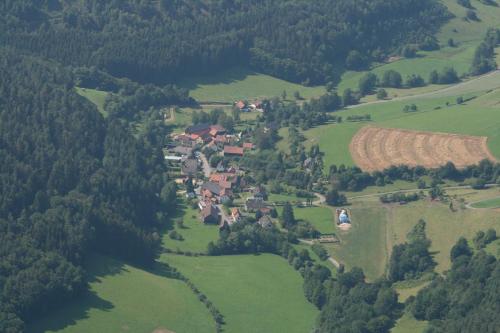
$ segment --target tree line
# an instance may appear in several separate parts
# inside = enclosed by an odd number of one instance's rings
[[[91,103],[77,94],[74,89],[74,77],[71,72],[44,62],[0,48],[0,157],[2,161],[0,168],[0,332],[22,332],[25,323],[44,314],[79,294],[87,288],[83,263],[89,252],[94,251],[119,257],[140,265],[150,265],[158,254],[160,243],[159,229],[175,207],[175,188],[170,181],[159,149],[152,144],[155,133],[134,138],[120,119],[106,121]]]
[[[151,2],[147,0],[102,2],[98,0],[87,0],[82,3],[64,0],[39,1],[21,0],[7,0],[0,3],[2,42],[20,51],[55,60],[65,65],[77,67],[95,67],[117,77],[127,77],[135,81],[161,84],[175,82],[187,75],[211,74],[235,65],[251,66],[255,70],[291,81],[311,85],[337,81],[342,68],[357,69],[365,68],[373,61],[383,61],[406,44],[416,44],[425,48],[432,36],[452,15],[436,0],[341,0],[333,2],[328,0],[310,1],[303,0],[283,1],[274,0],[240,1],[207,1],[199,2],[163,0]]]

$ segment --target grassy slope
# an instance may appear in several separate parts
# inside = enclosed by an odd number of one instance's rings
[[[77,87],[76,90],[78,94],[86,98],[94,104],[95,104],[99,112],[105,117],[107,117],[108,113],[104,110],[104,106],[105,100],[108,94],[108,92],[91,89]]]
[[[472,204],[472,207],[477,208],[496,208],[500,207],[500,198],[492,198],[494,199],[489,199]]]
[[[326,166],[333,164],[338,164],[354,165],[349,150],[349,144],[352,138],[361,127],[368,125],[372,125],[393,128],[400,128],[429,131],[434,131],[485,136],[489,138],[488,145],[492,153],[500,159],[500,134],[497,130],[500,125],[500,114],[498,110],[498,104],[500,100],[500,89],[491,92],[471,93],[462,96],[467,97],[478,96],[478,98],[461,105],[455,105],[456,97],[437,97],[430,99],[423,99],[372,104],[357,108],[338,112],[336,114],[345,118],[350,115],[358,115],[369,114],[373,117],[371,122],[349,122],[320,126],[309,130],[304,133],[307,138],[306,147],[319,142],[320,149],[325,153],[324,161]],[[402,112],[404,105],[415,103],[419,108],[419,112],[411,113]],[[283,141],[279,143],[279,148],[287,147]],[[435,110],[436,106],[442,109]],[[450,106],[445,106],[448,101]]]
[[[306,87],[279,79],[266,75],[257,73],[243,68],[233,68],[208,77],[202,77],[185,79],[180,85],[191,90],[190,95],[201,102],[233,102],[240,99],[249,100],[259,98],[280,96],[285,89],[289,98],[293,98],[293,93],[299,91],[302,97],[309,98],[322,95],[325,91],[324,87]]]
[[[426,201],[393,208],[391,212],[392,213],[389,231],[389,241],[393,244],[404,241],[407,233],[421,217],[427,222],[427,235],[432,240],[431,251],[435,252],[435,259],[438,264],[435,271],[442,272],[450,268],[449,253],[451,249],[461,235],[471,239],[477,231],[493,228],[500,232],[500,216],[495,212],[491,210],[460,210],[456,212],[451,212],[446,204],[432,203]]]
[[[226,333],[273,332],[281,332],[298,333],[309,332],[313,326],[318,312],[304,297],[302,289],[302,279],[299,274],[292,269],[284,259],[274,255],[265,254],[257,256],[246,255],[238,256],[205,257],[163,256],[162,259],[177,268],[193,282],[219,309],[225,317],[226,325],[224,329]]]
[[[202,223],[199,218],[199,210],[186,206],[182,208],[182,213],[181,217],[184,223],[184,228],[180,228],[176,227],[177,232],[181,234],[184,239],[183,241],[171,240],[166,233],[163,238],[165,248],[166,247],[173,250],[179,249],[183,251],[200,252],[205,252],[207,249],[207,245],[210,241],[214,241],[218,239],[218,225],[206,225]]]
[[[455,17],[442,27],[441,31],[437,35],[441,46],[441,50],[430,52],[419,52],[419,57],[412,59],[404,59],[391,63],[378,66],[370,71],[380,76],[385,71],[391,69],[400,72],[404,79],[407,75],[414,74],[419,74],[427,81],[430,72],[434,69],[438,71],[445,67],[453,66],[460,75],[467,73],[470,68],[475,49],[484,37],[486,30],[490,27],[500,27],[500,22],[497,17],[500,17],[500,7],[487,6],[477,1],[473,0],[472,3],[475,8],[478,15],[481,20],[477,22],[470,21],[468,22],[462,19],[465,15],[466,9],[456,3],[456,0],[441,0],[455,16]],[[352,88],[357,89],[359,80],[366,72],[355,72],[349,71],[344,74],[337,90],[341,92],[346,88]],[[401,96],[430,89],[440,89],[439,85],[430,87],[411,89],[388,89],[389,97]],[[447,41],[451,38],[454,40],[457,46],[453,47],[447,46]]]
[[[423,333],[427,326],[427,321],[419,321],[414,318],[411,314],[404,314],[397,322],[395,326],[391,331],[391,333]]]
[[[341,244],[325,244],[332,256],[345,264],[347,270],[353,267],[362,267],[367,277],[372,280],[380,276],[384,273],[387,261],[386,234],[387,222],[386,213],[383,207],[365,207],[365,205],[356,205],[351,208],[352,216],[351,215],[352,227],[349,231],[345,232],[338,230],[337,234],[341,240]]]
[[[93,276],[89,293],[69,304],[52,315],[42,319],[30,328],[28,332],[62,332],[66,333],[91,332],[125,332],[150,333],[154,330],[161,327],[178,332],[215,332],[215,325],[208,311],[187,286],[184,282],[144,271],[105,257],[96,257],[89,268],[89,273]]]
[[[311,222],[318,231],[325,234],[334,233],[335,229],[334,215],[331,209],[326,207],[308,207],[302,208],[296,207],[298,208],[294,208],[294,214],[297,219],[302,219]]]

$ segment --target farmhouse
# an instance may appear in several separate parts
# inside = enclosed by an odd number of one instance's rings
[[[269,216],[265,215],[259,219],[257,223],[263,228],[267,229],[271,228],[273,224],[271,218]]]
[[[243,156],[244,154],[244,150],[242,147],[232,146],[225,146],[224,149],[224,156]]]
[[[255,212],[265,208],[267,208],[267,204],[261,199],[253,198],[248,198],[245,203],[245,210],[248,212]]]
[[[226,129],[223,127],[219,125],[213,125],[210,127],[210,131],[209,133],[212,137],[216,137],[216,136],[225,134],[226,133]]]
[[[214,205],[210,203],[209,202],[201,211],[201,221],[206,224],[218,224],[219,222],[219,212],[218,208]]]
[[[191,135],[197,135],[201,137],[202,136],[209,133],[211,129],[211,125],[207,123],[201,123],[203,124],[198,124],[190,126],[187,129],[186,127],[185,133]]]
[[[181,174],[184,175],[189,176],[193,176],[197,174],[198,170],[198,161],[195,159],[188,159],[184,161],[183,160],[181,167]]]
[[[240,221],[241,219],[241,213],[238,208],[231,208],[231,215],[232,223],[236,223]]]

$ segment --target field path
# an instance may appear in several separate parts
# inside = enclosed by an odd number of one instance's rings
[[[460,83],[441,89],[429,92],[412,95],[397,97],[391,99],[374,101],[353,105],[347,106],[346,109],[352,109],[366,106],[376,104],[398,101],[410,100],[420,98],[426,98],[450,96],[457,95],[470,92],[474,92],[498,88],[500,87],[500,70],[496,70],[491,72]],[[489,82],[488,88],[479,88],[483,85],[477,84],[481,81]]]
[[[423,190],[430,190],[428,189],[421,189],[415,188],[413,189],[402,190],[388,191],[390,192],[375,193],[363,195],[349,197],[346,199],[351,200],[360,199],[374,197],[378,197],[384,195],[392,194],[397,193],[409,193],[418,191]],[[459,185],[457,186],[452,186],[442,187],[442,189],[446,190],[465,189],[469,189],[473,188],[469,185]],[[500,186],[499,184],[486,184],[485,187],[487,188]],[[485,200],[480,200],[483,201]]]

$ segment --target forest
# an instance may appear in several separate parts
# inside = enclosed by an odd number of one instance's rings
[[[343,69],[364,69],[373,61],[384,61],[388,56],[400,53],[410,44],[425,49],[427,44],[437,44],[433,35],[452,15],[437,0],[320,0],[316,1],[298,0],[223,0],[187,1],[181,0],[141,1],[57,0],[32,1],[28,0],[5,0],[0,5],[0,41],[19,51],[51,59],[72,67],[96,67],[116,77],[126,77],[135,81],[162,84],[175,82],[183,76],[213,73],[237,65],[249,66],[257,71],[308,85],[336,82]]]
[[[170,184],[159,150],[153,149],[146,136],[135,139],[120,120],[106,122],[93,105],[74,91],[74,78],[70,72],[35,59],[0,49],[0,160],[0,306],[0,332],[22,332],[26,320],[33,320],[86,289],[85,271],[82,267],[89,253],[94,251],[119,257],[139,265],[149,266],[158,255],[160,243],[158,229],[175,206],[175,187]]]

